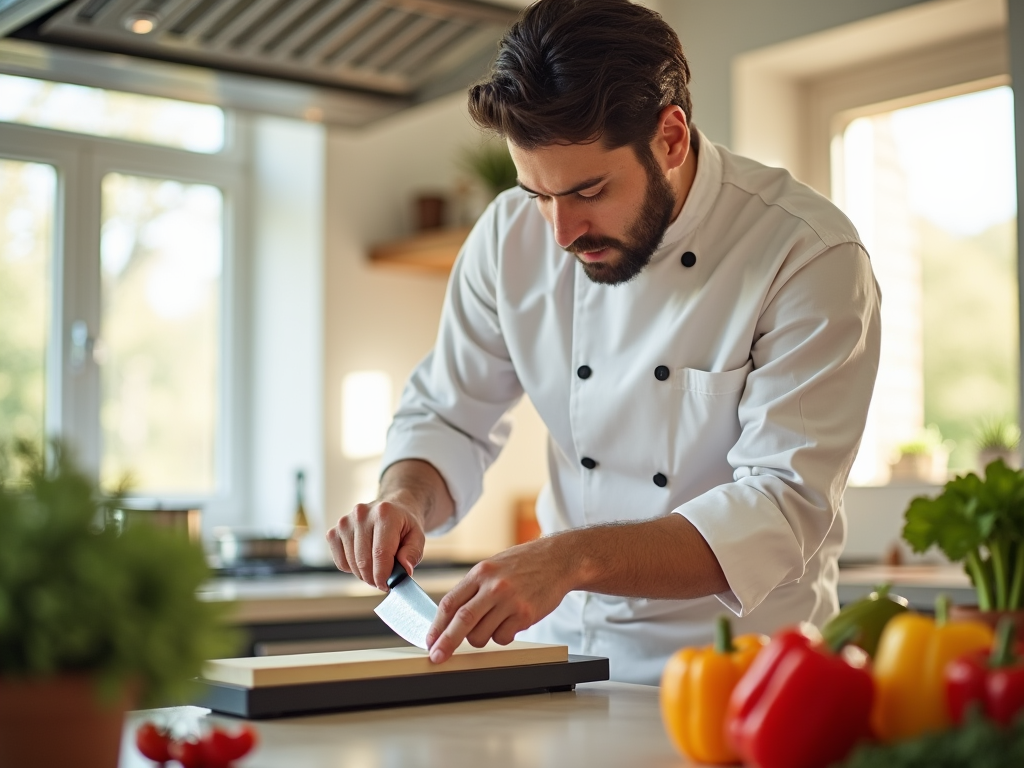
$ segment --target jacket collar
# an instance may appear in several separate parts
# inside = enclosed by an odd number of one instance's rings
[[[652,263],[661,260],[671,253],[680,242],[694,232],[710,211],[720,191],[723,175],[721,154],[716,147],[697,129],[698,145],[697,169],[694,180],[681,211],[665,232],[662,241],[652,259]]]

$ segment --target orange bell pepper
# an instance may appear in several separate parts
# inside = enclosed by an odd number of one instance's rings
[[[947,728],[951,723],[946,704],[944,676],[945,668],[951,661],[971,652],[990,649],[993,642],[993,631],[989,626],[975,621],[948,622],[948,598],[941,596],[937,602],[935,620],[912,611],[893,617],[884,628],[875,657],[873,671],[876,693],[872,716],[872,725],[875,735],[883,741],[892,742]]]
[[[660,701],[663,721],[670,738],[681,753],[692,760],[708,763],[735,763],[740,759],[725,738],[725,716],[732,690],[769,638],[752,634],[732,639],[728,617],[722,616],[717,621],[715,644],[702,649],[685,648],[677,652],[669,659],[661,678]]]

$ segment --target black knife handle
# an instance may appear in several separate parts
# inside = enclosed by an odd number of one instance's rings
[[[394,563],[394,567],[391,574],[386,582],[389,589],[393,588],[403,580],[408,577],[408,573],[396,558]]]

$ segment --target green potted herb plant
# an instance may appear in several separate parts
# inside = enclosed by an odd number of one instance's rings
[[[463,168],[485,186],[491,198],[517,184],[517,171],[505,142],[491,140],[464,152],[461,161]]]
[[[984,479],[971,472],[946,483],[941,494],[934,498],[920,497],[913,500],[906,512],[903,536],[915,552],[922,553],[934,546],[941,550],[950,561],[962,562],[977,592],[979,617],[995,626],[1002,613],[1014,613],[1020,627],[1024,617],[1024,471],[1012,469],[999,459],[985,467]],[[959,613],[964,614],[964,607],[957,607]]]
[[[944,482],[946,478],[948,458],[951,449],[954,445],[952,441],[944,440],[937,426],[929,425],[913,439],[898,446],[898,458],[891,466],[892,481],[915,482],[919,483]]]
[[[1018,467],[1020,462],[1017,451],[1019,446],[1021,434],[1019,426],[1011,420],[1005,419],[992,419],[981,424],[975,436],[975,441],[978,452],[978,461],[981,466],[986,466],[993,461],[1000,458],[1009,466]]]
[[[39,449],[21,442],[0,466],[0,766],[116,768],[125,709],[184,701],[189,681],[198,675],[205,659],[231,654],[235,637],[222,620],[223,608],[197,599],[197,588],[210,576],[201,548],[176,532],[135,523],[122,531],[103,524],[105,513],[117,500],[102,495],[94,481],[77,466],[64,444],[53,442],[47,459]]]

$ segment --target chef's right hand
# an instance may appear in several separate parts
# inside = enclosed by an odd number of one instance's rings
[[[368,504],[357,504],[351,513],[343,517],[327,532],[327,540],[335,563],[339,569],[352,573],[365,582],[383,591],[387,591],[387,580],[394,568],[394,561],[398,560],[410,575],[422,558],[425,541],[423,513],[418,509],[420,505],[407,493],[400,493],[393,497],[380,499]]]

